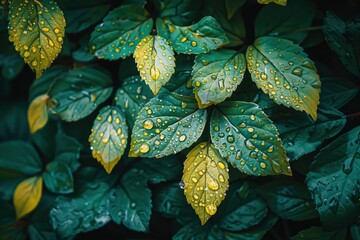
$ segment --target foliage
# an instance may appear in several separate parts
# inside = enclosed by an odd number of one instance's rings
[[[356,119],[360,114],[358,92],[360,69],[360,19],[356,14],[360,7],[355,0],[345,0],[340,16],[339,3],[322,0],[212,0],[208,1],[172,0],[94,0],[73,2],[69,0],[0,0],[0,109],[2,113],[0,124],[0,239],[96,239],[106,236],[159,239],[358,239],[360,235],[360,128]]]

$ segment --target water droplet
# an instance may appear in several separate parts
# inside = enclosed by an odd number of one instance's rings
[[[97,99],[97,95],[93,94],[90,94],[90,102],[94,103]]]
[[[247,131],[251,133],[254,132],[254,128],[250,127],[246,130],[249,130]]]
[[[214,179],[210,178],[210,179],[207,183],[208,188],[215,191],[219,189],[219,184]]]
[[[295,67],[292,72],[292,74],[293,74],[300,77],[301,76],[302,76],[303,69],[299,67]]]
[[[55,46],[54,45],[53,41],[49,39],[48,42],[51,47]]]
[[[233,135],[229,135],[227,136],[227,140],[229,143],[233,143],[234,141],[234,136]]]
[[[198,181],[198,179],[194,177],[190,179],[193,181],[191,182],[197,183]]]
[[[201,61],[204,67],[205,66],[206,66],[210,63],[206,60],[205,59],[201,60]]]
[[[105,144],[109,142],[109,138],[103,138],[102,140],[103,144],[104,142]]]
[[[193,41],[192,41],[191,45],[194,47],[198,46],[197,45],[197,42]]]
[[[240,128],[246,128],[247,126],[244,122],[240,124],[239,127]]]
[[[210,205],[206,205],[205,209],[206,211],[209,215],[213,215],[217,212],[217,208],[215,204],[208,204]]]
[[[107,119],[107,120],[110,124],[112,121],[112,116],[110,114]]]
[[[265,167],[266,169],[266,163],[262,162],[260,162],[260,167],[264,169]]]
[[[224,89],[224,79],[220,79],[218,82],[219,89],[222,90]]]
[[[224,182],[225,182],[224,176],[221,174],[218,175],[218,180],[223,183]]]
[[[240,150],[239,149],[236,153],[235,158],[236,160],[240,160],[242,156],[242,151]]]
[[[219,163],[218,161],[218,165],[220,169],[225,169],[226,167],[224,163],[220,161]]]
[[[148,119],[144,121],[143,124],[143,128],[148,129],[152,129],[154,124],[152,120],[150,119]]]
[[[30,56],[30,55],[29,51],[25,51],[24,54],[25,59],[26,58]]]
[[[245,142],[245,146],[250,150],[254,150],[255,148],[255,147],[251,142],[250,140],[246,140]]]
[[[151,78],[155,81],[159,79],[160,75],[160,71],[155,65],[153,66],[152,66],[150,70],[150,74]]]
[[[134,209],[136,207],[136,203],[132,203],[131,202],[130,207]]]
[[[195,200],[199,199],[199,196],[196,194],[194,194],[193,197]]]
[[[186,188],[185,187],[185,185],[183,181],[180,181],[179,183],[179,187],[182,189]]]
[[[314,84],[313,82],[311,86],[317,89],[319,89],[321,87],[321,83],[319,82],[314,82]]]
[[[180,41],[183,42],[187,41],[187,37],[185,36],[183,36]]]
[[[182,134],[179,138],[180,143],[181,142],[185,141],[187,137],[186,136],[184,133],[183,136]]]
[[[272,151],[273,153],[274,147],[275,146],[270,146],[267,150],[267,152],[271,153]]]
[[[149,144],[145,143],[141,145],[139,149],[140,152],[143,153],[147,153],[150,149],[150,148]]]
[[[187,104],[184,102],[181,103],[181,108],[183,108],[183,109],[187,107]]]
[[[260,75],[261,79],[265,81],[266,79],[267,81],[267,77],[266,73],[262,72]]]
[[[49,28],[45,27],[44,26],[41,30],[43,31],[41,32],[49,32]]]
[[[30,64],[34,67],[38,66],[37,65],[37,61],[35,60]]]

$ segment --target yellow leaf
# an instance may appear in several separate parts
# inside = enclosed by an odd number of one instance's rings
[[[10,2],[9,17],[9,40],[14,43],[15,48],[24,60],[36,73],[36,78],[41,77],[43,70],[47,69],[61,51],[65,32],[65,19],[62,11],[54,1],[26,0],[13,0]]]
[[[135,61],[137,64],[137,68],[140,73],[141,77],[150,88],[155,96],[158,93],[162,86],[168,82],[172,75],[175,71],[175,60],[174,53],[170,46],[167,43],[165,39],[159,36],[154,36],[150,35],[141,40],[141,41],[136,47],[134,54]]]
[[[285,6],[286,6],[287,2],[287,0],[256,0],[259,2],[257,3],[263,4],[267,4],[273,2],[280,5]]]
[[[184,193],[188,203],[192,206],[199,218],[202,224],[205,224],[210,217],[216,213],[218,207],[225,197],[225,194],[228,188],[228,180],[229,178],[227,162],[221,157],[217,149],[215,149],[214,145],[209,143],[203,142],[190,151],[184,164],[184,167],[182,180],[184,183]]]
[[[20,183],[16,188],[14,194],[13,200],[16,212],[16,218],[19,219],[21,218],[32,211],[36,208],[41,198],[42,194],[43,180],[41,176],[36,176],[25,179],[21,182]]]
[[[49,97],[46,93],[35,98],[31,103],[28,109],[28,120],[30,131],[33,134],[38,130],[45,126],[48,120],[47,100],[49,99]]]

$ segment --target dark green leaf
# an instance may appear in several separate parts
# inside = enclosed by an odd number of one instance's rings
[[[110,95],[113,89],[111,75],[106,71],[101,69],[89,67],[82,67],[84,68],[74,69],[69,71],[58,78],[51,88],[49,95],[51,97],[49,107],[50,105],[50,110],[59,115],[63,120],[70,121],[76,121],[87,116],[95,110],[98,105],[106,100]]]
[[[163,19],[176,25],[183,26],[189,25],[198,19],[201,11],[202,0],[193,1],[191,0],[155,0],[154,2],[155,6],[160,13],[159,17]]]
[[[216,51],[212,51],[206,54],[199,54],[196,58],[192,73],[192,85],[194,88],[194,92],[200,108],[204,108],[210,105],[223,102],[226,98],[230,97],[242,80],[246,69],[246,62],[243,54],[232,50],[220,50]]]
[[[31,102],[37,97],[44,94],[48,93],[52,84],[54,83],[56,78],[67,72],[67,68],[62,66],[52,66],[54,67],[49,68],[40,78],[33,82],[30,88],[29,93],[29,102]]]
[[[45,185],[49,191],[54,193],[57,194],[67,194],[73,192],[73,178],[71,170],[67,165],[68,164],[57,161],[53,161],[46,165],[46,169],[42,176],[43,176],[44,181]]]
[[[345,240],[346,234],[346,229],[344,229],[337,231],[332,231],[328,232],[323,230],[319,227],[311,227],[298,233],[297,235],[290,238],[292,240],[305,240],[309,239],[316,240]]]
[[[108,11],[111,5],[111,0],[89,0],[75,3],[71,0],[63,0],[58,2],[64,11],[64,16],[65,14],[67,24],[66,29],[66,33],[77,33],[82,31],[88,28],[92,25],[99,21]]]
[[[133,76],[125,79],[121,87],[117,91],[115,98],[116,105],[121,107],[121,108],[125,113],[128,126],[132,129],[137,117],[139,112],[144,105],[153,97],[151,90],[146,85],[144,81],[142,81],[140,76]]]
[[[206,121],[206,110],[199,110],[195,99],[178,95],[173,93],[163,93],[154,98],[142,108],[136,121],[132,133],[131,147],[129,155],[134,157],[138,156],[147,157],[160,157],[170,155],[180,151],[192,145],[201,135],[204,129]]]
[[[231,19],[232,17],[235,13],[246,1],[247,0],[225,0],[226,7],[228,15],[228,19]]]
[[[192,224],[188,224],[182,228],[173,236],[173,240],[220,240],[225,239],[224,233],[221,230],[218,225],[210,225],[208,224],[204,226],[202,226],[198,223],[190,223]]]
[[[324,227],[331,229],[338,229],[350,225],[353,221],[357,219],[360,214],[360,178],[360,127],[357,127],[352,130],[342,135],[320,151],[320,153],[316,156],[308,174],[306,180],[308,187],[316,204],[316,207],[320,214],[320,218]]]
[[[358,94],[359,90],[359,86],[358,88],[354,83],[349,80],[345,78],[333,78],[329,77],[331,78],[326,78],[322,79],[322,87],[320,95],[320,100],[328,105],[338,109],[344,106],[345,105]]]
[[[256,40],[253,45],[248,47],[246,55],[248,68],[251,74],[252,79],[256,84],[258,88],[260,88],[267,94],[277,103],[294,109],[300,111],[304,111],[310,115],[315,121],[317,118],[317,106],[319,103],[319,96],[321,83],[314,64],[300,46],[288,40],[271,37],[261,37]]]
[[[288,111],[286,112],[281,107],[278,111],[271,113],[274,118],[275,124],[279,130],[280,135],[287,153],[290,160],[296,160],[303,156],[316,150],[322,143],[325,140],[333,137],[342,130],[346,123],[345,115],[341,112],[332,107],[325,105],[320,105],[318,109],[318,117],[317,121],[313,121],[311,118],[304,114],[299,112]],[[275,119],[283,115],[282,119],[277,120]]]
[[[360,238],[360,227],[359,225],[355,225],[355,224],[351,226],[351,230],[349,231],[351,231],[351,235],[354,240],[359,240]]]
[[[314,5],[311,1],[305,0],[301,1],[295,0],[288,0],[286,7],[281,6],[276,4],[269,4],[263,7],[258,14],[255,21],[255,33],[256,37],[267,36],[274,36],[288,39],[300,44],[304,40],[308,34],[306,28],[310,27],[313,20],[315,16],[315,9]]]
[[[355,20],[345,22],[341,19],[334,13],[329,11],[326,15],[324,19],[324,24],[323,31],[327,42],[329,46],[334,52],[338,54],[340,59],[348,71],[359,77],[360,75],[360,36],[356,35],[359,32],[360,24],[359,20]]]
[[[276,128],[271,121],[261,109],[255,103],[241,102],[237,102],[225,102],[217,105],[218,107],[214,109],[211,117],[210,130],[212,141],[222,156],[227,158],[230,163],[244,173],[251,175],[269,175],[280,174],[291,175],[290,166]]]
[[[217,49],[225,45],[229,42],[223,30],[219,24],[214,18],[210,16],[206,16],[198,22],[194,24],[189,26],[181,27],[171,24],[168,25],[170,33],[171,43],[172,46],[177,53],[189,54],[193,54],[206,53],[212,50]]]
[[[96,57],[105,59],[114,60],[127,57],[133,53],[137,44],[146,36],[150,34],[153,26],[153,21],[146,10],[139,5],[134,4],[132,5],[122,5],[108,13],[108,15],[104,18],[102,23],[96,27],[91,36],[90,42],[91,48]]]
[[[19,75],[23,69],[24,67],[24,62],[21,57],[17,54],[13,54],[13,55],[6,56],[2,65],[2,67],[1,74],[4,79],[2,80],[9,79],[13,79]]]
[[[272,211],[274,212],[279,216],[284,219],[289,219],[295,221],[301,221],[316,218],[318,218],[318,214],[316,210],[315,211],[315,206],[307,189],[305,185],[293,180],[287,179],[277,179],[261,186],[257,188],[257,192],[266,199],[267,202]]]
[[[102,164],[106,171],[110,174],[115,165],[117,164],[124,152],[127,145],[128,133],[128,128],[126,124],[126,120],[125,115],[118,106],[106,106],[101,109],[93,125],[89,139],[90,147],[91,145],[92,155],[95,159]]]
[[[83,62],[85,63],[93,61],[95,58],[92,54],[91,56],[89,44],[90,36],[86,36],[80,39],[80,48],[72,52],[72,57],[75,61],[79,62]]]

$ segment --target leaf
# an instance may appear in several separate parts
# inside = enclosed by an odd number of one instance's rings
[[[198,19],[201,12],[202,1],[180,0],[155,0],[154,3],[156,8],[159,13],[159,17],[160,17],[166,21],[177,25],[184,26],[190,24]]]
[[[14,43],[15,48],[24,59],[24,60],[32,69],[36,71],[36,78],[40,78],[42,74],[43,70],[47,69],[55,59],[60,52],[62,47],[63,39],[65,32],[65,19],[62,11],[54,1],[44,1],[40,2],[36,0],[30,0],[25,2],[21,0],[12,0],[10,4],[9,15],[9,40]]]
[[[225,45],[229,42],[223,30],[219,24],[214,18],[210,16],[206,16],[196,23],[190,26],[180,27],[172,24],[168,24],[169,31],[170,33],[171,45],[177,53],[190,54],[195,54],[206,53],[212,50],[217,49]]]
[[[306,178],[306,182],[316,204],[316,208],[320,214],[320,218],[325,228],[332,229],[339,229],[348,225],[357,219],[360,213],[360,203],[359,199],[360,193],[360,182],[359,178],[360,174],[360,127],[357,127],[352,130],[340,136],[319,152],[311,166]]]
[[[97,159],[97,161],[101,163],[108,174],[110,174],[115,165],[117,164],[124,152],[127,145],[128,132],[128,128],[126,124],[126,119],[124,113],[118,107],[114,106],[105,106],[100,112],[95,120],[89,137],[89,141],[91,148],[92,152],[92,156]]]
[[[232,50],[220,50],[216,51],[213,51],[206,54],[200,54],[196,57],[194,67],[193,65],[192,80],[192,85],[194,88],[194,92],[200,108],[204,108],[210,105],[222,102],[227,98],[230,97],[242,80],[246,69],[246,63],[244,55]]]
[[[239,46],[243,44],[245,40],[246,30],[245,24],[242,16],[241,9],[234,9],[236,8],[229,9],[227,3],[228,2],[233,2],[230,4],[242,4],[245,2],[242,0],[238,1],[230,0],[224,2],[220,1],[213,0],[211,1],[207,1],[207,4],[203,7],[205,7],[205,14],[214,17],[220,25],[225,32],[227,39],[228,37],[229,43],[225,46],[230,47],[234,47]],[[229,15],[231,14],[233,15],[230,18]]]
[[[58,197],[54,206],[49,213],[50,222],[53,228],[61,239],[71,239],[71,237],[79,233],[93,230],[101,227],[108,223],[111,219],[109,211],[110,202],[108,193],[116,178],[106,174],[102,171],[98,171],[98,169],[91,168],[96,171],[88,171],[89,168],[80,168],[80,173],[78,173],[81,180],[86,180],[81,184],[81,188],[76,191],[76,195],[71,197]],[[88,179],[81,178],[83,173]],[[76,180],[75,183],[80,184]]]
[[[67,24],[66,29],[66,33],[77,33],[89,28],[92,25],[98,22],[107,13],[111,6],[111,0],[90,0],[83,2],[78,2],[75,6],[72,0],[63,0],[58,3],[63,10],[66,17]]]
[[[334,13],[329,10],[324,17],[324,21],[323,32],[327,43],[331,50],[332,50],[337,54],[344,65],[346,69],[356,76],[360,77],[360,60],[359,41],[360,37],[355,35],[359,32],[360,23],[355,20],[356,19],[345,22],[341,19]],[[355,28],[350,27],[351,25],[356,26]]]
[[[263,36],[271,36],[284,38],[292,41],[299,44],[304,41],[310,31],[306,31],[306,28],[311,27],[312,22],[315,16],[315,8],[314,4],[310,1],[306,0],[304,1],[290,0],[285,8],[282,6],[271,4],[265,6],[261,9],[256,17],[255,24],[255,35],[257,38]]]
[[[39,96],[32,101],[28,109],[28,120],[30,131],[33,134],[37,131],[45,126],[48,120],[48,115],[47,102],[49,98],[49,96],[45,94]]]
[[[257,192],[264,197],[272,211],[276,213],[279,216],[284,219],[289,219],[293,221],[300,221],[318,218],[318,214],[316,210],[315,211],[315,206],[307,189],[305,185],[293,180],[287,179],[278,179],[267,183],[257,188]]]
[[[326,103],[326,104],[335,108],[339,109],[347,104],[352,99],[358,94],[359,90],[359,89],[354,83],[349,80],[345,78],[334,78],[331,77],[327,78],[323,78],[322,81],[322,87],[321,91],[320,96],[321,101]]]
[[[148,35],[147,37],[143,38],[139,44],[136,47],[134,54],[135,61],[137,64],[137,68],[140,73],[141,77],[150,88],[155,96],[159,92],[160,88],[168,82],[171,76],[175,71],[175,57],[173,51],[164,38],[157,36]]]
[[[219,227],[218,225],[209,225],[202,226],[198,223],[196,224],[188,224],[180,229],[172,238],[174,240],[212,240],[225,239],[224,233],[223,232]]]
[[[248,47],[246,55],[248,68],[251,74],[252,79],[256,84],[258,88],[260,88],[273,99],[276,103],[291,107],[299,111],[306,111],[315,121],[317,118],[317,106],[319,103],[319,96],[321,83],[315,67],[313,63],[303,51],[301,47],[288,40],[271,37],[261,37],[256,40],[253,45]]]
[[[16,212],[16,218],[19,219],[26,215],[32,211],[36,208],[39,202],[42,195],[42,186],[43,180],[41,176],[35,176],[26,179],[23,181],[16,187],[13,200]]]
[[[287,5],[287,0],[257,0],[258,3],[263,4],[267,4],[273,2],[280,5],[285,6]]]
[[[58,161],[52,161],[46,165],[46,169],[42,176],[43,177],[46,188],[51,192],[57,194],[65,194],[72,193],[74,189],[73,188],[73,178],[71,170],[67,165],[68,164]]]
[[[132,129],[137,117],[140,110],[153,96],[152,92],[150,90],[141,79],[141,76],[133,76],[125,79],[121,87],[117,90],[115,98],[116,105],[120,107],[125,113],[126,119],[128,126]]]
[[[171,93],[163,93],[149,101],[140,111],[132,132],[131,141],[131,146],[129,156],[134,157],[161,157],[173,154],[191,146],[201,135],[205,127],[206,121],[206,110],[199,110],[195,99]]]
[[[225,0],[225,3],[228,15],[228,19],[231,19],[235,13],[246,1],[247,0]]]
[[[142,6],[134,4],[122,5],[108,13],[104,18],[102,23],[98,25],[92,33],[90,41],[91,48],[96,57],[112,60],[116,60],[120,58],[125,58],[133,53],[138,43],[144,38],[151,33],[153,25],[153,21],[150,17],[149,14]]]
[[[226,192],[228,189],[228,181],[229,177],[227,163],[221,156],[213,144],[203,142],[195,147],[189,152],[185,161],[182,180],[184,183],[184,193],[188,202],[195,211],[203,225],[217,212],[217,208],[224,199]]]
[[[19,141],[7,141],[9,142],[0,143],[0,153],[1,151],[0,160],[0,176],[1,182],[14,176],[22,178],[22,177],[34,175],[38,173],[42,170],[42,164],[41,160],[33,146],[25,142]]]
[[[288,156],[292,162],[292,160],[296,160],[303,156],[316,150],[322,144],[324,140],[331,138],[338,134],[344,127],[346,123],[346,118],[343,113],[329,106],[320,104],[318,111],[318,120],[315,122],[307,116],[299,112],[284,112],[284,109],[280,109],[271,115],[275,118],[274,120],[279,132]],[[280,120],[275,119],[280,116],[284,117]]]
[[[359,225],[354,225],[356,224],[352,225],[350,231],[351,231],[351,235],[353,239],[360,239],[360,229]]]
[[[110,95],[113,89],[111,76],[108,72],[102,69],[93,68],[88,66],[77,69],[74,69],[58,77],[56,82],[53,85],[48,95],[50,96],[49,104],[50,110],[59,115],[64,121],[76,121],[89,115],[95,110],[97,106],[106,100]]]
[[[297,235],[290,238],[292,240],[312,239],[317,240],[345,240],[346,234],[346,229],[344,229],[337,231],[332,231],[328,232],[321,229],[323,228],[317,227],[311,227],[298,233]]]
[[[277,129],[266,115],[255,103],[228,101],[217,105],[218,107],[213,110],[210,125],[210,132],[212,141],[223,157],[227,158],[228,161],[242,172],[251,175],[260,176],[281,174],[292,175],[291,171],[285,150],[279,137]]]

